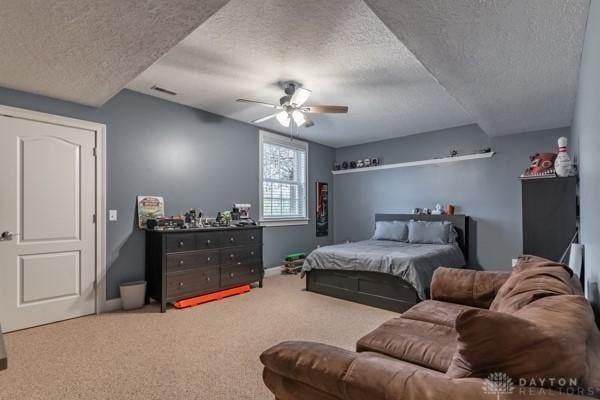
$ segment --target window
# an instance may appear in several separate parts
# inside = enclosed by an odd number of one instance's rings
[[[308,220],[307,215],[307,163],[308,143],[261,131],[260,136],[260,185],[261,203],[260,208],[261,222],[265,225],[279,225],[306,224]]]

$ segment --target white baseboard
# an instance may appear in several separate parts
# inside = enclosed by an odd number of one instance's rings
[[[102,313],[110,312],[122,309],[121,298],[116,298],[114,299],[106,300],[102,305],[100,311]],[[281,274],[282,266],[276,266],[278,267],[267,268],[264,273],[264,277],[267,277]]]
[[[100,312],[103,313],[119,310],[122,308],[121,302],[121,298],[116,298],[114,299],[106,300],[102,306]]]
[[[264,277],[268,277],[270,276],[277,275],[281,274],[282,266],[278,266],[276,267],[268,268],[264,270]]]

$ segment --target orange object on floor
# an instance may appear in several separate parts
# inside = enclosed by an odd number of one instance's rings
[[[175,308],[181,309],[182,308],[191,307],[208,302],[221,299],[235,295],[245,293],[251,291],[250,285],[242,285],[244,286],[237,287],[216,292],[187,299],[181,300],[174,303]]]

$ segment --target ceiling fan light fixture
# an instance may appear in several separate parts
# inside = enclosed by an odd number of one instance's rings
[[[295,92],[294,93],[291,98],[290,102],[292,105],[299,106],[303,105],[308,99],[310,96],[312,92],[310,90],[303,88],[296,88]]]
[[[303,113],[297,110],[294,110],[292,113],[292,117],[294,121],[295,125],[299,127],[303,125],[306,121],[305,117]]]
[[[289,127],[290,123],[290,119],[289,115],[287,111],[280,111],[276,116],[276,118],[281,125],[285,127]]]

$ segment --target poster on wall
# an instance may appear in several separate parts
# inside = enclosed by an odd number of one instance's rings
[[[317,196],[316,203],[316,237],[328,236],[328,184],[323,182],[316,182],[316,192]]]
[[[146,221],[149,219],[156,219],[160,217],[164,217],[164,202],[163,197],[157,196],[137,196],[138,224],[140,228],[146,228]]]

